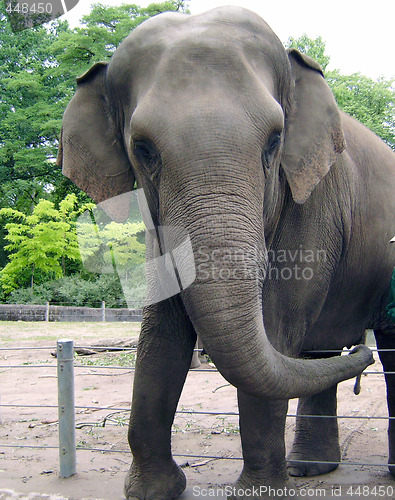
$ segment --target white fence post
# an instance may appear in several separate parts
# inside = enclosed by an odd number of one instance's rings
[[[102,301],[102,322],[105,322],[106,320],[106,305],[105,301]]]
[[[57,341],[57,360],[58,382],[58,404],[59,426],[59,446],[60,468],[60,477],[66,478],[76,474],[76,450],[75,427],[75,409],[74,386],[74,350],[73,341],[68,339],[62,339]]]
[[[46,303],[45,317],[45,321],[48,322],[49,320],[50,309],[50,305],[48,301]]]

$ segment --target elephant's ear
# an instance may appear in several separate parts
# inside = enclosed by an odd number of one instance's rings
[[[317,62],[292,48],[288,53],[295,85],[290,110],[287,117],[283,155],[281,162],[291,189],[294,202],[301,204],[306,201],[316,186],[327,173],[337,157],[345,149],[345,142],[341,125],[340,115],[333,94],[324,79],[322,70]]]
[[[106,85],[107,63],[98,63],[93,66],[83,75],[77,79],[77,89],[64,114],[57,163],[63,169],[63,174],[69,178],[97,202],[102,201],[132,190],[135,182],[133,171],[125,150],[122,137],[118,131],[110,108]]]

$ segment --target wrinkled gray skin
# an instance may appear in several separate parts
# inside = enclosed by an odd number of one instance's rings
[[[186,228],[191,239],[198,273],[195,282],[176,296],[145,308],[137,359],[129,437],[134,459],[124,487],[127,498],[166,500],[177,497],[185,488],[185,476],[172,459],[170,440],[171,426],[198,333],[207,352],[225,378],[238,389],[244,468],[236,485],[285,485],[290,475],[311,475],[332,470],[337,465],[313,465],[302,462],[316,459],[337,462],[340,457],[336,419],[298,419],[294,448],[286,464],[283,432],[288,398],[300,397],[300,414],[336,414],[336,383],[358,374],[373,361],[369,349],[359,346],[350,355],[308,360],[296,359],[304,350],[335,349],[358,344],[366,328],[374,328],[380,347],[395,347],[395,329],[386,322],[384,311],[391,272],[395,262],[395,246],[387,244],[395,232],[395,155],[375,135],[338,109],[317,63],[295,51],[287,52],[265,22],[250,11],[226,6],[201,15],[163,14],[143,23],[118,48],[109,64],[97,64],[78,80],[77,92],[65,112],[59,158],[65,174],[98,202],[132,189],[135,180],[145,191],[155,224]],[[300,267],[299,277],[282,268],[294,266],[295,262],[272,262],[283,274],[278,280],[268,264],[268,248],[272,257],[283,251],[325,250],[325,258],[315,256],[312,262],[296,262]],[[395,381],[387,376],[390,413],[395,416]],[[395,464],[395,429],[390,425],[390,463]],[[214,269],[208,273],[199,271],[210,255],[216,255]],[[387,371],[395,371],[394,362],[389,355],[381,357]],[[242,264],[234,253],[243,254]]]

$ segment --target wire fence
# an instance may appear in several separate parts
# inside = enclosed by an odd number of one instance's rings
[[[102,405],[98,404],[84,405],[75,405],[75,412],[95,412],[102,411],[111,412],[99,422],[83,422],[76,424],[77,428],[100,426],[104,427],[109,426],[115,415],[119,419],[119,414],[123,413],[126,419],[129,411],[130,401],[125,405]],[[384,414],[379,415],[341,414],[336,416],[328,415],[296,415],[296,411],[290,411],[286,417],[292,419],[299,418],[335,418],[346,421],[354,420],[367,421],[387,421],[391,418]],[[134,365],[120,366],[109,364],[103,366],[82,364],[77,357],[72,364],[76,371],[76,380],[79,377],[82,369],[95,369],[90,375],[97,376],[106,371],[110,373],[118,372],[130,373],[134,371]],[[188,409],[178,408],[176,414],[181,417],[210,417],[225,418],[230,417],[237,420],[238,411],[219,411],[198,409],[194,408]],[[174,456],[189,460],[242,460],[242,456],[226,456],[226,454],[195,454],[187,452],[173,454]],[[45,363],[29,364],[28,360],[25,364],[4,363],[0,365],[0,373],[5,370],[47,369],[56,370],[58,365],[55,361],[51,363]],[[59,404],[26,404],[10,403],[6,401],[0,401],[0,423],[2,410],[27,408],[33,410],[37,409],[59,410]],[[50,449],[61,450],[61,444],[57,446],[49,445],[41,445],[34,442],[14,443],[0,442],[0,449],[23,449],[27,448],[45,451]],[[111,447],[102,447],[86,446],[80,442],[77,446],[77,451],[123,454],[130,454],[129,449],[119,449]],[[114,352],[135,353],[136,347],[127,347],[123,348],[110,346],[78,345],[74,349],[104,349],[110,354]],[[356,467],[388,467],[385,462],[374,461],[366,462],[362,456],[360,461],[350,460],[342,461],[342,465]],[[30,351],[34,350],[43,351],[54,351],[54,346],[42,346],[38,347],[0,347],[0,353]],[[217,372],[213,367],[207,368],[201,367],[190,371],[194,373],[212,374]],[[383,377],[385,372],[370,369],[363,373],[368,377]],[[315,464],[334,463],[323,461],[314,461]],[[60,420],[56,420],[52,424],[57,427]],[[236,434],[238,429],[234,426],[233,430]],[[394,371],[385,374],[395,375]],[[102,356],[106,355],[105,351],[100,353]],[[311,463],[304,459],[302,463]],[[372,348],[376,354],[378,349]],[[335,351],[320,351],[324,353]],[[339,352],[347,352],[347,349]],[[299,461],[293,460],[294,464]],[[386,350],[392,352],[395,350]]]

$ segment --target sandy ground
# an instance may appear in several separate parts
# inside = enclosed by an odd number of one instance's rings
[[[69,479],[59,479],[56,360],[51,356],[58,338],[71,337],[77,345],[93,345],[100,340],[125,339],[138,336],[138,324],[72,323],[4,323],[0,324],[0,347],[49,347],[41,350],[0,350],[0,393],[2,405],[37,405],[37,408],[0,406],[0,500],[15,498],[44,499],[49,494],[56,494],[68,499],[96,498],[114,500],[123,498],[123,481],[131,460],[126,437],[133,371],[126,367],[119,369],[97,366],[117,354],[100,354],[89,357],[96,365],[75,367],[77,474]],[[173,446],[176,459],[183,467],[188,479],[188,490],[181,498],[225,498],[223,487],[235,481],[242,467],[237,415],[200,415],[187,412],[201,411],[237,412],[236,392],[213,368],[203,365],[204,371],[193,370],[189,373],[179,406],[185,413],[177,414],[173,430]],[[350,416],[340,420],[340,435],[343,463],[336,471],[326,475],[295,480],[303,497],[352,498],[395,498],[395,483],[387,471],[387,420],[359,418],[362,417],[386,417],[385,386],[379,361],[368,370],[377,373],[362,377],[362,392],[358,397],[353,394],[354,380],[340,384],[338,415]],[[287,448],[291,446],[295,419],[291,416],[287,421]],[[290,402],[289,414],[296,412],[296,400]],[[7,489],[17,491],[19,496],[3,492]],[[105,409],[85,409],[85,407],[100,407]],[[33,496],[33,491],[44,496]],[[18,368],[8,366],[24,365]]]

